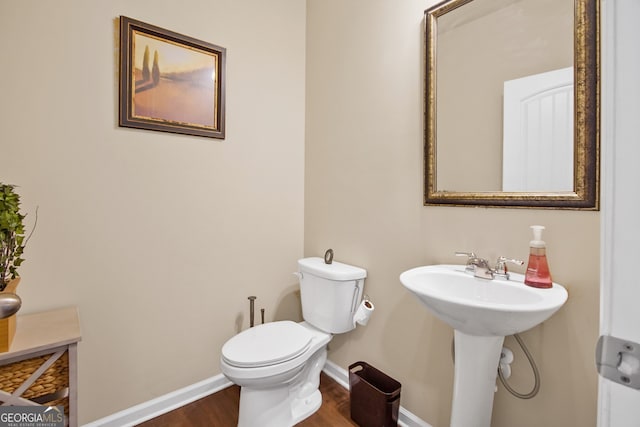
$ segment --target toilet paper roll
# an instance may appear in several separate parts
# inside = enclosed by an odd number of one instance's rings
[[[354,316],[354,324],[357,323],[363,326],[367,324],[371,316],[371,315],[375,308],[373,304],[368,299],[364,299],[361,303],[356,312]]]

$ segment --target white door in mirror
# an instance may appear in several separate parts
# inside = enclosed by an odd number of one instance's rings
[[[503,159],[503,191],[515,192],[574,191],[573,175],[574,171],[574,102],[573,67],[568,67],[504,82]]]

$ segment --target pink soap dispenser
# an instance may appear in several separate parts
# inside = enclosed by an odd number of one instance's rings
[[[538,225],[533,225],[531,228],[533,232],[533,240],[530,241],[530,253],[524,281],[527,285],[537,288],[550,288],[553,286],[546,255],[546,245],[542,238],[542,231],[546,227]]]

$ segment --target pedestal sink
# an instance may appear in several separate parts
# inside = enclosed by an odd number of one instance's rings
[[[432,265],[412,269],[400,274],[400,281],[411,292],[436,316],[454,328],[455,355],[454,387],[450,427],[490,427],[496,376],[504,337],[530,329],[552,316],[565,302],[568,296],[566,289],[557,283],[548,289],[538,289],[524,285],[524,275],[511,272],[509,280],[498,278],[490,280],[475,277],[465,272],[465,265]]]

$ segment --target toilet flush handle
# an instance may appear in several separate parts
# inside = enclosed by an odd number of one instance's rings
[[[355,313],[359,304],[358,297],[360,293],[360,281],[358,280],[357,279],[354,288],[354,292],[352,298],[352,304],[351,313]]]

